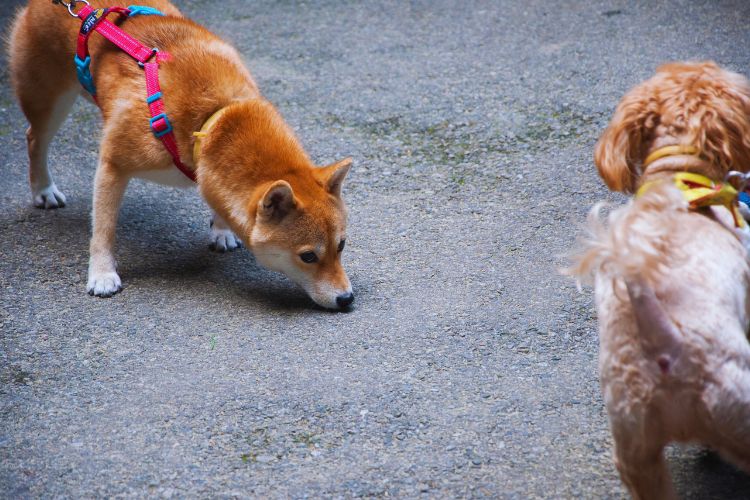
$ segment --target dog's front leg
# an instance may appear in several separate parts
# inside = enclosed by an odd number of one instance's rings
[[[210,238],[209,249],[222,253],[227,251],[231,251],[241,247],[241,241],[232,231],[224,219],[214,212],[211,220],[210,227]]]
[[[116,271],[116,262],[113,251],[118,213],[125,190],[129,181],[128,177],[119,172],[111,162],[102,157],[95,177],[94,196],[92,216],[93,226],[93,233],[90,245],[90,257],[88,273],[87,290],[89,294],[101,297],[109,297],[121,290],[121,281]]]

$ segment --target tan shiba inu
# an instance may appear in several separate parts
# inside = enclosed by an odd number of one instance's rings
[[[164,103],[184,165],[194,170],[199,190],[214,213],[211,229],[213,247],[221,251],[237,248],[242,240],[261,264],[284,274],[303,287],[315,302],[326,308],[348,308],[355,296],[340,260],[346,237],[346,211],[340,188],[352,162],[348,158],[323,168],[316,167],[273,105],[264,99],[235,49],[199,25],[183,17],[177,9],[165,0],[146,0],[139,3],[158,9],[166,16],[139,16],[124,20],[119,27],[144,44],[169,53],[171,58],[160,65],[159,74]],[[122,289],[113,251],[116,222],[121,201],[130,178],[137,177],[171,185],[190,186],[194,183],[176,168],[169,153],[150,130],[143,69],[122,51],[95,32],[90,38],[91,70],[104,122],[94,189],[93,222],[87,289],[90,294],[107,298]],[[80,21],[69,16],[67,10],[46,0],[32,0],[18,14],[11,31],[9,48],[12,82],[23,111],[30,124],[27,133],[30,168],[29,173],[34,206],[50,209],[64,206],[66,198],[56,186],[47,166],[48,146],[81,91],[73,61]],[[91,0],[91,7],[125,6],[117,1]]]

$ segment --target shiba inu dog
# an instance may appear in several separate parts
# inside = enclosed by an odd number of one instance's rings
[[[168,55],[159,64],[160,93],[181,160],[195,178],[195,183],[174,166],[173,158],[150,128],[143,67],[112,43],[94,32],[89,39],[91,81],[104,120],[94,187],[93,222],[87,289],[93,296],[108,297],[122,290],[113,250],[118,211],[129,180],[134,177],[185,187],[195,185],[214,212],[211,227],[212,246],[219,251],[236,249],[243,241],[262,266],[281,272],[303,287],[314,301],[325,308],[347,308],[355,297],[340,260],[345,243],[347,211],[341,196],[341,187],[352,161],[348,158],[325,167],[316,167],[273,105],[264,99],[236,50],[201,26],[183,17],[178,9],[165,0],[145,0],[141,3],[164,15],[138,16],[121,20],[119,27],[133,38]],[[30,163],[29,175],[34,206],[49,209],[65,206],[66,199],[55,183],[46,163],[49,144],[67,115],[76,97],[82,93],[73,61],[81,22],[48,0],[32,0],[17,14],[9,39],[10,67],[13,87],[30,125],[27,134]],[[91,0],[91,8],[125,6],[116,1]],[[72,1],[69,10],[74,14],[87,2]]]

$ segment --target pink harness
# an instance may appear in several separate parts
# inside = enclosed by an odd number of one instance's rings
[[[187,177],[195,182],[197,177],[194,172],[182,163],[173,129],[164,109],[164,105],[158,77],[159,64],[172,58],[168,52],[161,52],[156,48],[149,48],[106,19],[109,14],[117,13],[122,19],[136,15],[164,15],[157,10],[149,7],[131,6],[127,8],[117,7],[94,9],[87,4],[75,15],[69,5],[71,14],[81,19],[82,23],[78,38],[75,60],[79,81],[97,103],[96,91],[89,68],[91,59],[88,48],[88,39],[95,30],[135,60],[145,72],[146,86],[146,101],[151,115],[150,126],[153,133],[162,143],[171,156],[176,167]],[[79,2],[71,1],[72,5]]]

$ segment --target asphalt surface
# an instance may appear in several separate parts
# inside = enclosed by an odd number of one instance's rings
[[[184,12],[238,46],[265,95],[275,102],[319,164],[351,154],[356,163],[344,189],[351,213],[345,261],[357,297],[355,310],[347,314],[324,312],[282,276],[260,269],[247,251],[218,255],[207,250],[208,211],[196,192],[133,182],[121,212],[117,253],[125,290],[112,299],[94,299],[85,293],[91,195],[100,120],[94,107],[80,101],[53,145],[49,161],[69,206],[50,212],[32,208],[26,177],[25,120],[10,91],[5,66],[0,81],[0,496],[10,498],[119,496],[208,497],[344,497],[369,496],[602,498],[625,496],[611,458],[611,438],[598,384],[596,324],[590,289],[578,292],[572,281],[557,274],[589,208],[597,200],[624,201],[604,188],[591,162],[593,145],[621,95],[665,60],[709,58],[747,75],[750,71],[748,1],[422,1],[402,2],[188,0],[176,2]],[[750,498],[750,479],[699,448],[671,448],[667,454],[680,494],[687,498]],[[0,23],[7,27],[15,1],[3,0]]]

